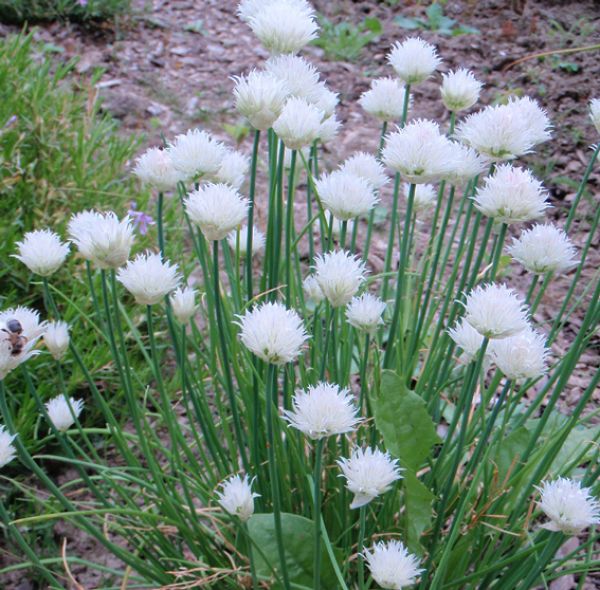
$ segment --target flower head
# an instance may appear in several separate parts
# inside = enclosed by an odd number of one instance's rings
[[[396,80],[391,78],[378,78],[371,81],[371,88],[363,93],[358,101],[361,107],[368,113],[383,121],[390,121],[401,120],[403,113],[403,107],[405,100],[405,90],[401,84]]]
[[[343,164],[340,169],[341,171],[353,174],[362,178],[369,182],[375,190],[381,189],[389,180],[381,163],[373,155],[363,152],[357,152],[348,158]]]
[[[360,420],[357,414],[357,408],[349,389],[340,388],[338,385],[322,382],[310,387],[305,391],[298,390],[292,400],[293,410],[283,410],[284,416],[291,426],[299,430],[312,439],[319,439],[352,431]]]
[[[120,267],[127,261],[134,241],[134,229],[131,220],[127,215],[120,221],[114,212],[101,213],[94,211],[84,211],[73,216],[68,223],[68,233],[72,242],[76,245],[81,255],[99,268],[104,269]]]
[[[582,487],[580,482],[561,477],[553,481],[544,481],[538,489],[541,494],[541,499],[538,505],[551,521],[543,526],[550,531],[560,531],[568,535],[575,535],[580,533],[589,526],[600,523],[600,503],[591,494],[590,488]]]
[[[401,469],[398,465],[398,461],[390,457],[389,453],[384,453],[379,450],[355,448],[349,458],[342,458],[337,461],[346,480],[346,488],[355,495],[350,507],[352,509],[366,505],[378,496],[390,490],[393,482],[401,478]]]
[[[219,504],[227,513],[239,517],[244,523],[254,514],[254,498],[259,497],[259,494],[253,493],[251,488],[252,483],[246,474],[243,478],[239,475],[235,475],[227,479],[221,483],[221,490],[216,492],[218,497]]]
[[[68,349],[70,341],[69,330],[69,325],[63,321],[47,322],[43,337],[44,343],[55,360],[61,360]]]
[[[323,112],[303,98],[293,97],[288,99],[280,115],[273,124],[273,129],[283,142],[288,149],[300,149],[312,143],[320,134],[323,117]]]
[[[404,179],[412,183],[429,183],[442,179],[452,171],[455,154],[454,144],[445,136],[440,133],[437,123],[427,120],[420,119],[410,123],[387,136],[382,154],[382,159],[385,164],[394,170],[401,173]]]
[[[437,202],[438,192],[432,184],[419,184],[415,186],[415,191],[413,204],[414,210],[417,215],[422,214],[433,208]],[[405,196],[409,194],[410,188],[410,184],[405,184],[404,187]]]
[[[326,144],[332,141],[337,135],[341,127],[341,122],[334,116],[324,119],[320,125],[317,138],[319,139],[322,144]]]
[[[321,288],[314,275],[310,274],[304,280],[302,284],[304,293],[307,298],[311,300],[316,304],[317,304],[324,300],[325,297]]]
[[[183,203],[191,221],[199,227],[209,241],[216,241],[226,238],[228,233],[240,225],[247,215],[249,201],[241,196],[236,190],[226,184],[208,184],[189,194]]]
[[[243,344],[254,354],[267,363],[281,365],[291,362],[299,355],[304,344],[308,337],[300,317],[294,310],[287,309],[284,305],[276,302],[266,302],[248,311],[244,315],[238,316],[240,322],[236,322],[241,328],[239,337]]]
[[[248,22],[250,18],[256,16],[259,12],[270,4],[280,2],[280,0],[241,0],[238,6],[237,14],[244,22]],[[287,0],[290,2],[295,4],[298,8],[303,10],[310,14],[314,14],[314,11],[308,0]]]
[[[408,38],[401,43],[397,42],[388,56],[388,61],[395,71],[398,76],[403,80],[405,84],[416,84],[421,82],[430,76],[438,67],[442,63],[434,46],[429,44],[418,37],[415,38]]]
[[[181,279],[177,269],[177,265],[172,265],[167,261],[163,261],[160,254],[147,252],[139,254],[123,268],[118,270],[117,279],[134,297],[138,304],[151,305],[158,303],[166,296],[177,288]]]
[[[457,129],[457,137],[492,161],[510,160],[528,153],[538,144],[548,140],[550,136],[550,122],[546,113],[537,103],[526,96],[525,98],[511,99],[506,105],[489,106],[482,110],[469,116]]]
[[[16,438],[16,434],[11,434],[6,430],[4,426],[0,426],[0,468],[4,467],[14,459],[16,455],[16,450],[13,444],[13,440]]]
[[[548,195],[541,182],[535,178],[529,170],[505,164],[497,167],[493,175],[486,178],[484,186],[478,189],[474,197],[475,207],[485,215],[492,218],[498,222],[508,224],[528,221],[541,217],[548,206]]]
[[[236,109],[241,114],[247,118],[250,123],[255,129],[264,130],[269,129],[280,114],[288,95],[287,89],[284,83],[268,72],[253,70],[246,76],[233,78],[235,82],[234,93]]]
[[[316,190],[324,206],[328,210],[338,219],[347,220],[367,214],[379,200],[371,183],[363,177],[342,169],[322,176],[316,183]]]
[[[386,307],[386,303],[379,298],[369,293],[365,293],[358,297],[353,297],[347,307],[346,312],[346,317],[349,324],[358,330],[372,335],[383,322],[382,316]]]
[[[283,86],[286,90],[289,96],[293,96],[307,99],[308,102],[314,102],[309,98],[315,91],[319,82],[319,74],[315,66],[302,57],[296,55],[286,54],[271,57],[266,61],[265,68],[266,72],[276,78]]]
[[[365,550],[364,557],[372,577],[383,589],[400,590],[415,583],[416,579],[423,570],[419,565],[418,557],[409,553],[401,541],[392,540],[386,543],[382,542],[374,544],[371,551]]]
[[[220,167],[226,152],[225,146],[220,142],[216,140],[208,133],[199,129],[193,129],[184,134],[178,135],[168,149],[175,168],[186,181],[196,180],[206,175],[210,176],[218,173]]]
[[[599,134],[600,132],[600,98],[595,98],[590,101],[589,109],[590,107],[590,116],[591,120]]]
[[[7,374],[26,361],[40,352],[33,349],[46,328],[46,322],[40,322],[39,312],[21,306],[20,307],[7,309],[0,313],[0,380],[4,379]]]
[[[334,308],[346,305],[357,292],[365,279],[366,270],[364,262],[357,256],[343,250],[326,253],[316,257],[314,266],[315,278],[325,297]]]
[[[151,215],[143,211],[137,209],[137,205],[136,201],[130,201],[130,208],[127,213],[129,217],[130,217],[135,228],[137,228],[141,235],[146,235],[148,231],[149,226],[156,224]]]
[[[527,328],[512,336],[503,339],[491,341],[490,346],[491,358],[499,369],[508,379],[517,380],[534,379],[544,374],[547,369],[546,365],[549,352],[545,344],[546,338],[528,326]]]
[[[49,276],[58,270],[65,260],[69,252],[69,245],[61,242],[60,237],[55,233],[47,229],[29,232],[25,234],[22,241],[17,242],[18,254],[13,256],[25,264],[30,271],[41,276]]]
[[[306,3],[298,2],[298,0],[279,0],[264,3],[263,7],[252,15],[248,17],[247,21],[253,32],[269,52],[276,54],[296,53],[311,41],[317,37],[318,26],[314,17],[314,12],[306,7]]]
[[[578,264],[575,247],[564,231],[551,224],[538,224],[523,232],[518,239],[514,239],[508,250],[509,254],[531,272],[538,274],[544,274],[548,272],[563,272]]]
[[[471,71],[461,68],[443,75],[443,80],[441,88],[442,101],[448,110],[456,112],[470,108],[477,102],[482,85],[474,76]]]
[[[250,167],[250,160],[246,155],[234,150],[227,150],[221,162],[221,165],[214,178],[217,183],[222,183],[227,184],[238,191],[243,184]]]
[[[152,187],[159,191],[167,191],[175,189],[178,182],[183,179],[182,173],[175,168],[170,151],[158,148],[150,148],[137,158],[135,165],[133,169],[133,174],[137,176],[142,183]]]
[[[465,365],[472,361],[482,348],[483,340],[483,336],[465,320],[461,319],[456,325],[448,330],[448,334],[458,347],[463,350],[463,354],[460,359]],[[489,347],[485,356],[489,358]]]
[[[247,254],[248,226],[242,226],[241,228],[232,231],[228,234],[227,239],[229,246],[234,253],[238,251],[241,257],[245,257]],[[262,252],[265,246],[265,235],[253,225],[252,232],[252,257]]]
[[[460,184],[468,181],[481,174],[486,169],[486,164],[483,158],[473,149],[457,142],[452,142],[454,146],[454,157],[450,171],[445,177],[451,184]]]
[[[483,286],[478,286],[471,291],[467,297],[465,304],[465,320],[482,335],[491,339],[500,339],[515,335],[528,327],[528,310],[523,300],[518,297],[513,290],[503,285],[490,284]]]
[[[178,287],[169,297],[173,312],[178,321],[182,324],[186,324],[195,314],[197,309],[196,300],[196,289],[185,286],[183,287]]]
[[[45,404],[49,419],[57,430],[63,432],[67,430],[73,425],[83,409],[84,404],[83,400],[76,400],[72,397],[67,398],[65,395],[61,394]]]

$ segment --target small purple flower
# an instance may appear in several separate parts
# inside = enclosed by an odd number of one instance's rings
[[[128,214],[132,219],[134,225],[137,229],[141,235],[146,235],[148,231],[148,226],[156,224],[152,217],[148,214],[142,211],[137,211],[137,203],[134,201],[130,201],[130,208]]]
[[[88,0],[78,0],[79,5],[82,7],[86,7],[88,3]]]
[[[16,115],[12,115],[3,126],[3,129],[7,129],[11,127],[17,122],[18,118],[18,116]]]

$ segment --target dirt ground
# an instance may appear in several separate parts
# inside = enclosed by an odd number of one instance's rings
[[[162,134],[168,138],[195,126],[205,127],[233,145],[234,141],[223,125],[240,123],[233,107],[231,76],[259,67],[268,55],[255,40],[248,27],[236,17],[237,0],[134,0],[135,15],[119,23],[88,27],[62,23],[40,24],[35,37],[53,46],[64,58],[79,57],[78,72],[88,76],[96,66],[106,69],[98,86],[105,110],[121,121],[122,134],[145,133],[147,145],[160,144]],[[555,127],[554,138],[526,161],[545,182],[554,207],[546,217],[561,224],[590,156],[589,146],[600,139],[588,119],[587,106],[591,98],[600,97],[599,50],[534,59],[509,67],[514,60],[540,52],[600,44],[600,2],[596,0],[448,0],[444,12],[461,24],[477,28],[480,33],[453,37],[429,31],[416,32],[437,46],[444,61],[442,71],[466,66],[485,84],[481,106],[511,94],[533,96],[548,110]],[[410,1],[388,2],[380,1],[314,0],[315,7],[333,21],[361,22],[367,16],[379,18],[384,33],[364,49],[359,59],[352,63],[328,60],[322,49],[310,46],[303,54],[315,64],[341,100],[337,115],[343,125],[339,138],[328,149],[325,160],[332,166],[358,149],[376,152],[380,125],[361,110],[356,101],[375,76],[393,74],[385,59],[392,43],[414,33],[394,24],[394,16],[423,16],[425,6]],[[412,117],[432,117],[448,123],[439,95],[439,75],[416,88]],[[576,403],[594,371],[600,366],[600,342],[597,337],[579,363],[564,401],[567,406]],[[570,232],[573,240],[582,247],[600,198],[600,174],[597,170],[590,179],[581,213]],[[535,319],[542,328],[549,322],[568,281],[559,279],[551,285]],[[594,279],[600,264],[598,237],[582,275],[582,286]],[[579,318],[571,319],[554,350],[561,355],[578,329]],[[568,577],[553,582],[551,590],[569,590],[575,586]],[[526,285],[528,281],[514,265],[510,277],[511,284]],[[9,588],[28,590],[34,586],[21,579]],[[84,588],[93,588],[95,581],[75,574]],[[0,24],[0,35],[19,30]],[[249,138],[244,138],[239,148],[250,152]],[[593,399],[600,402],[600,390]]]

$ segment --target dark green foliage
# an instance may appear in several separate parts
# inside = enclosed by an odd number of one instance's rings
[[[55,20],[60,19],[68,19],[77,21],[98,20],[105,20],[127,12],[130,8],[130,0],[0,0],[0,22],[17,23]]]

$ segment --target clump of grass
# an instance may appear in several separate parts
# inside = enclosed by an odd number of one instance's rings
[[[11,23],[37,22],[64,19],[79,21],[106,20],[129,12],[131,4],[130,0],[0,0],[0,21]]]

